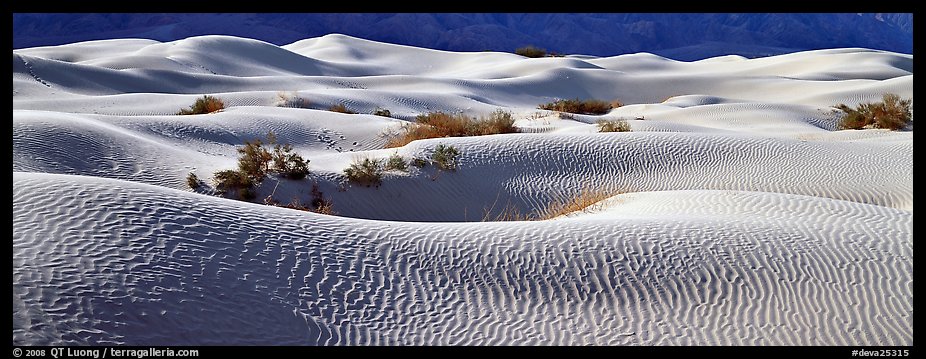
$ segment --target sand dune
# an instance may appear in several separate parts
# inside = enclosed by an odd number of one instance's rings
[[[153,186],[89,177],[14,172],[14,344],[123,344],[506,344],[847,345],[861,342],[897,345],[912,343],[912,213],[879,206],[801,196],[720,191],[634,193],[610,211],[549,222],[454,224],[402,223],[346,219],[236,202]]]
[[[453,53],[331,35],[282,46],[228,36],[203,36],[166,43],[148,40],[107,40],[13,51],[13,344],[262,344],[285,345],[343,344],[912,345],[913,131],[838,131],[834,104],[875,101],[888,91],[909,98],[913,95],[912,55],[856,48],[819,50],[755,59],[727,56],[686,63],[650,54],[527,59],[508,53]],[[339,216],[327,216],[191,193],[184,180],[189,171],[208,181],[215,171],[235,167],[237,146],[272,131],[310,161],[310,177],[299,181],[267,179],[257,195],[306,199],[316,182]],[[499,109],[511,112],[525,133],[416,141],[398,149],[383,149],[387,134],[421,113],[436,111],[482,115]],[[426,158],[438,144],[452,145],[461,151],[459,170],[445,173],[430,167],[387,173],[380,188],[367,188],[345,183],[341,172],[356,158]],[[619,193],[588,210],[547,221],[474,223],[510,207],[525,214],[559,198],[572,197],[588,186]],[[626,105],[601,116],[576,115],[570,120],[537,108],[537,104],[573,97],[621,100]],[[224,99],[227,108],[214,114],[179,116],[175,113],[206,93]],[[634,132],[597,134],[598,119],[627,119]],[[337,103],[361,114],[325,111]],[[388,108],[395,118],[370,115],[376,108]],[[306,99],[300,106],[280,106],[287,99]]]

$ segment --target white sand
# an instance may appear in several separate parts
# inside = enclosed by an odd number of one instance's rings
[[[649,54],[531,59],[504,53],[455,53],[379,43],[334,34],[281,47],[249,39],[209,35],[164,44],[149,40],[109,40],[13,51],[13,344],[597,344],[684,345],[912,345],[913,131],[835,131],[838,116],[830,106],[878,100],[884,92],[913,97],[912,55],[862,49],[820,50],[749,60],[734,55],[684,63]],[[192,193],[184,184],[190,170],[208,181],[214,171],[235,167],[236,146],[271,130],[311,161],[309,180],[279,182],[277,198],[306,197],[314,179],[341,216],[325,216]],[[483,115],[500,108],[513,112],[526,134],[424,140],[384,151],[382,133],[421,113],[438,110]],[[432,167],[387,175],[381,187],[337,189],[341,171],[357,156],[423,158],[440,143],[456,146],[462,154],[458,172],[438,173]],[[525,212],[588,186],[633,191],[604,201],[592,210],[544,222],[469,223],[506,204]],[[563,120],[535,107],[556,98],[618,99],[628,104],[605,115]],[[276,106],[279,91],[307,99],[319,110],[339,102],[362,114],[383,106],[402,119]],[[174,116],[205,93],[224,99],[228,108],[212,115]],[[628,119],[635,132],[599,134],[593,124],[598,118]],[[259,191],[262,199],[277,183],[270,178]]]

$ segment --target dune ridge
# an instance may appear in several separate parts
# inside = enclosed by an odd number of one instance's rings
[[[239,344],[448,344],[847,345],[861,341],[903,346],[912,340],[912,213],[879,206],[801,196],[733,192],[717,194],[706,192],[636,194],[630,205],[654,196],[664,198],[646,205],[654,215],[595,214],[547,222],[456,224],[401,223],[345,219],[232,201],[148,185],[90,177],[15,172],[14,186],[14,344],[222,344],[232,338]],[[678,218],[669,195],[703,205],[702,196],[717,202],[712,209],[735,207],[737,212],[755,213],[749,217],[709,212]]]

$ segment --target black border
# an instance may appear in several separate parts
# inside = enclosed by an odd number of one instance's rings
[[[717,355],[777,357],[828,357],[863,358],[872,356],[852,355],[853,351],[880,351],[884,350],[900,354],[898,358],[916,357],[913,347],[865,346],[804,347],[794,346],[699,346],[671,346],[599,347],[595,346],[579,347],[570,347],[556,346],[551,347],[475,346],[431,346],[427,347],[415,346],[398,347],[394,346],[382,347],[303,347],[281,346],[99,346],[84,347],[64,346],[13,346],[13,358],[27,358],[25,355],[15,357],[16,349],[45,350],[45,356],[29,356],[28,358],[54,358],[51,354],[53,348],[89,349],[103,351],[107,348],[132,349],[196,349],[199,353],[198,358],[223,358],[240,357],[263,358],[292,357],[311,355],[328,355],[347,356],[371,354],[382,355],[445,355],[459,356],[464,358],[475,355],[535,355],[539,358],[573,355],[590,355],[586,358],[602,359],[611,358],[610,355],[662,355],[681,358],[711,358]],[[56,359],[81,358],[76,356],[65,356]],[[907,350],[908,356],[901,355]],[[120,358],[109,355],[107,358]]]

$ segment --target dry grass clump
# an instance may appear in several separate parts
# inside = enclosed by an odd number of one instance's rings
[[[442,112],[433,112],[416,116],[416,124],[409,124],[403,127],[400,133],[387,141],[386,148],[400,147],[416,140],[432,138],[474,136],[509,133],[515,133],[520,131],[514,125],[514,120],[511,114],[502,110],[498,110],[489,116],[478,120],[462,114],[454,115]]]
[[[570,197],[561,197],[553,200],[544,207],[525,214],[520,212],[517,208],[509,204],[504,207],[497,215],[491,215],[491,208],[486,210],[482,221],[539,221],[551,219],[568,214],[578,212],[587,212],[591,210],[598,209],[600,202],[604,200],[619,194],[626,193],[626,191],[619,191],[607,190],[586,185],[580,192]]]
[[[276,106],[280,107],[295,108],[302,108],[306,109],[310,108],[311,104],[309,100],[301,97],[294,93],[278,92],[276,96]]]
[[[845,112],[845,116],[841,119],[839,125],[840,129],[854,129],[877,128],[895,130],[903,129],[912,122],[912,116],[911,107],[912,99],[901,99],[899,95],[893,94],[884,94],[882,98],[882,102],[860,104],[854,109],[844,104],[837,105],[836,108]]]
[[[181,109],[178,113],[178,115],[183,115],[206,114],[215,112],[224,109],[224,103],[222,100],[212,96],[204,95],[203,98],[197,99],[189,109]]]
[[[322,214],[331,215],[336,215],[336,213],[333,209],[333,203],[328,199],[324,198],[323,194],[319,189],[318,183],[314,183],[311,190],[312,195],[312,199],[309,205],[305,205],[298,197],[294,197],[288,204],[282,204],[269,196],[265,200],[265,204],[275,206]]]
[[[538,212],[538,216],[536,220],[545,220],[576,212],[586,212],[590,210],[598,209],[597,204],[606,199],[622,193],[624,193],[619,191],[609,191],[601,189],[592,188],[587,186],[580,191],[576,196],[556,199],[549,203],[546,207]]]
[[[596,115],[606,114],[614,107],[615,103],[619,107],[623,105],[618,101],[616,100],[610,103],[605,101],[594,99],[584,100],[574,99],[563,99],[544,104],[538,106],[539,109],[579,114]]]
[[[515,121],[510,113],[500,110],[498,110],[486,118],[471,123],[472,127],[468,135],[475,136],[497,134],[515,133],[520,132],[518,128],[513,125]]]
[[[602,119],[597,121],[598,132],[630,132],[631,128],[630,124],[624,120],[606,120]]]
[[[337,104],[330,107],[329,107],[328,111],[343,113],[348,114],[356,114],[356,112],[349,110],[345,105],[341,104]]]
[[[203,183],[194,172],[190,172],[187,177],[187,183],[190,188],[194,190],[195,190],[201,187]]]

